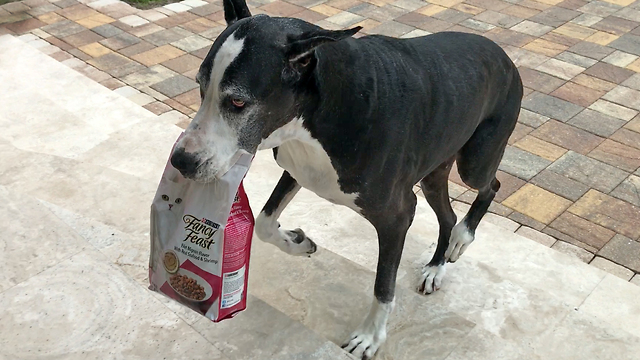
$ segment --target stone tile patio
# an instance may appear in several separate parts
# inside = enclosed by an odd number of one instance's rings
[[[593,1],[575,0],[434,0],[427,2],[416,0],[249,0],[252,13],[298,17],[330,29],[363,25],[362,34],[381,34],[400,37],[412,37],[440,31],[451,30],[483,34],[500,44],[520,68],[526,89],[521,116],[510,142],[498,176],[503,185],[489,211],[512,220],[521,233],[629,280],[640,270],[636,261],[640,256],[640,116],[640,1],[622,0]],[[134,102],[182,127],[186,126],[200,104],[193,76],[211,44],[224,28],[221,0],[188,0],[149,10],[139,10],[117,0],[27,0],[0,6],[0,34],[15,34],[47,54],[111,89],[127,87],[123,92]],[[450,182],[450,193],[458,210],[473,200],[473,194],[454,173]],[[506,221],[488,217],[488,221]]]
[[[376,263],[375,229],[354,211],[323,200],[303,188],[279,219],[284,227],[302,226],[317,242],[319,249],[311,258],[290,256],[254,237],[251,253],[247,309],[234,318],[217,324],[148,289],[149,223],[148,209],[170,148],[181,130],[166,118],[170,112],[157,116],[128,100],[142,93],[128,86],[112,91],[8,34],[0,37],[0,82],[8,91],[0,97],[0,164],[0,263],[0,359],[84,359],[354,360],[338,346],[364,317],[373,291]],[[636,360],[640,349],[640,287],[549,248],[551,237],[521,227],[517,230],[481,221],[476,240],[460,260],[447,266],[447,275],[439,292],[425,297],[415,292],[421,268],[434,251],[438,234],[437,219],[425,201],[419,201],[398,273],[395,310],[389,318],[388,337],[375,360],[495,360],[499,359]],[[265,203],[281,173],[269,150],[258,152],[244,182],[254,213]],[[602,251],[611,253],[631,239],[616,237]],[[620,276],[626,275],[602,257],[596,264]],[[520,235],[534,236],[544,246]]]

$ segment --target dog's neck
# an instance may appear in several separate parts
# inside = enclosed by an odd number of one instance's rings
[[[310,143],[314,141],[309,131],[303,126],[304,118],[301,116],[297,116],[283,126],[277,129],[273,132],[265,139],[263,139],[257,149],[260,150],[275,148],[290,140],[296,140],[307,143]]]

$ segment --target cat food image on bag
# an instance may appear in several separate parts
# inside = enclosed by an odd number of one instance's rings
[[[243,152],[236,155],[237,160],[230,170],[215,182],[199,183],[186,179],[168,161],[161,179],[151,207],[150,249],[149,270],[150,289],[159,292],[216,322],[229,318],[246,308],[249,259],[254,225],[254,219],[242,182],[253,156]]]

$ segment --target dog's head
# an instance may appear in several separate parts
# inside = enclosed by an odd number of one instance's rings
[[[233,165],[235,155],[242,151],[254,154],[259,148],[270,148],[280,145],[279,136],[269,136],[300,116],[300,104],[318,61],[314,50],[323,43],[338,41],[356,33],[360,28],[341,31],[325,30],[301,20],[289,18],[274,18],[264,15],[252,16],[244,0],[224,0],[224,10],[227,27],[215,41],[200,68],[196,78],[200,86],[201,106],[171,155],[171,162],[185,177],[201,182],[208,182],[220,177]]]

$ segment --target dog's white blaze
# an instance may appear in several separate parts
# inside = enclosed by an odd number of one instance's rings
[[[232,33],[224,42],[214,57],[214,61],[210,79],[211,81],[209,88],[213,89],[216,95],[219,94],[221,82],[225,72],[228,67],[242,51],[244,44],[244,39],[235,39],[235,33]]]
[[[379,347],[386,339],[387,335],[386,331],[388,319],[395,305],[395,299],[389,303],[381,303],[374,297],[369,314],[355,332],[353,332],[348,340],[348,345],[345,349],[354,355],[359,358],[366,354],[369,358],[373,356]]]
[[[347,206],[360,214],[361,210],[355,203],[359,193],[343,193],[338,183],[338,175],[334,168],[328,155],[319,142],[302,126],[304,118],[298,117],[275,131],[261,143],[261,149],[278,147],[277,162],[283,169],[287,170],[301,186],[312,191],[321,197],[334,203]]]
[[[198,154],[199,158],[203,161],[207,160],[206,164],[199,169],[195,179],[210,179],[215,176],[219,176],[223,174],[231,167],[234,157],[239,149],[238,142],[238,133],[222,117],[219,106],[221,100],[220,84],[226,70],[229,66],[242,51],[245,39],[236,39],[235,34],[231,34],[220,47],[214,58],[209,84],[201,106],[186,132],[184,138],[178,146],[184,146],[186,152]]]

